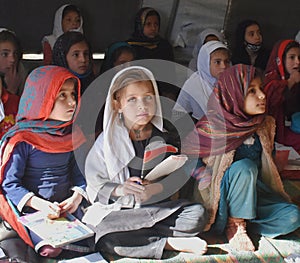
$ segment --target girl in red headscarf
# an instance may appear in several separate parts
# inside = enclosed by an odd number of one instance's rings
[[[209,98],[207,115],[197,123],[195,132],[189,136],[183,146],[183,151],[191,156],[201,157],[197,167],[192,174],[198,182],[198,194],[209,213],[209,218],[206,230],[212,229],[220,233],[225,232],[231,246],[234,250],[254,251],[255,247],[247,234],[246,224],[250,225],[253,232],[272,238],[292,232],[300,226],[300,211],[297,206],[289,202],[290,198],[285,192],[272,155],[274,143],[275,123],[273,118],[265,115],[266,97],[262,90],[262,80],[254,66],[238,64],[225,70],[220,76],[211,97]]]
[[[81,216],[79,207],[85,195],[86,182],[76,163],[73,151],[79,147],[85,140],[81,130],[75,124],[72,131],[72,125],[80,107],[80,80],[64,68],[56,66],[45,66],[33,70],[26,81],[24,92],[21,98],[15,126],[10,129],[3,137],[1,143],[1,149],[0,200],[1,204],[0,213],[1,217],[9,223],[26,243],[34,247],[41,256],[56,257],[62,252],[62,248],[54,248],[26,229],[17,221],[17,214],[31,213],[38,210],[43,212],[51,218],[56,218],[65,212],[73,213],[77,217]]]
[[[300,112],[300,103],[299,105],[300,97],[300,45],[297,41],[290,39],[278,41],[274,46],[266,69],[265,84],[264,91],[267,97],[268,114],[272,115],[276,121],[276,141],[287,146],[292,146],[295,150],[300,151],[300,136],[298,126],[300,125],[299,114],[297,118],[297,113]],[[292,125],[290,126],[291,121],[292,121]]]

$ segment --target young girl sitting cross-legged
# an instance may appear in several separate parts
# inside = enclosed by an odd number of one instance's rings
[[[85,172],[87,183],[87,192],[90,200],[96,209],[95,213],[102,214],[98,209],[102,208],[106,211],[111,210],[100,222],[91,222],[91,227],[96,233],[95,246],[97,251],[126,257],[149,258],[161,258],[164,250],[174,250],[202,254],[206,252],[206,242],[197,236],[202,230],[206,222],[206,212],[201,204],[181,199],[171,201],[168,194],[174,182],[184,177],[183,173],[169,174],[166,178],[156,182],[141,179],[145,148],[151,144],[176,144],[171,133],[163,127],[162,111],[156,82],[153,75],[148,69],[138,66],[131,66],[118,72],[113,79],[108,94],[104,114],[103,132],[99,136],[90,151],[86,159]]]
[[[297,229],[300,225],[300,210],[295,204],[291,203],[289,197],[284,190],[282,182],[273,159],[273,155],[275,127],[275,120],[271,117],[265,115],[266,105],[266,97],[262,90],[262,80],[255,68],[249,65],[237,64],[225,70],[220,76],[213,93],[208,102],[207,116],[202,118],[196,125],[196,132],[192,133],[187,137],[182,150],[192,156],[201,157],[198,161],[198,167],[192,174],[199,183],[198,188],[200,196],[209,212],[209,219],[205,229],[215,230],[219,233],[225,232],[232,248],[236,250],[252,251],[256,250],[247,233],[250,226],[252,232],[271,238],[287,234]],[[198,144],[194,143],[197,138]]]
[[[85,195],[86,182],[76,163],[73,152],[77,148],[84,143],[85,139],[80,129],[72,125],[79,110],[80,102],[80,80],[64,68],[56,66],[44,66],[33,70],[26,81],[25,88],[21,98],[16,123],[3,137],[1,143],[1,187],[0,192],[1,206],[0,211],[1,217],[11,225],[25,242],[33,247],[41,256],[56,257],[62,252],[62,248],[54,248],[30,231],[28,232],[17,220],[16,210],[20,214],[42,211],[50,218],[57,218],[65,212],[73,213],[79,219],[83,216],[80,207]],[[88,249],[83,246],[83,251]]]

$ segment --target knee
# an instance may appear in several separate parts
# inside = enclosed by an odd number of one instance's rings
[[[189,220],[189,224],[192,231],[198,232],[202,232],[204,228],[207,223],[208,219],[208,214],[206,210],[202,204],[200,204],[196,203],[198,204],[193,204],[187,207],[187,217]]]
[[[245,181],[243,182],[248,183],[252,182],[255,183],[258,175],[258,169],[256,164],[251,160],[247,158],[240,160],[235,162],[231,165],[229,173],[231,177],[233,176],[240,181]]]

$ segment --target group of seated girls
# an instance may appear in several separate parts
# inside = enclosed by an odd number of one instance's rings
[[[300,44],[294,40],[284,40],[275,45],[263,74],[261,68],[243,62],[231,65],[228,46],[218,40],[212,39],[200,48],[197,63],[197,70],[182,90],[195,100],[186,99],[193,105],[187,109],[177,101],[175,111],[185,113],[193,125],[189,130],[164,117],[159,86],[152,72],[144,65],[122,65],[114,75],[109,85],[103,115],[103,129],[90,148],[86,156],[78,154],[87,144],[87,136],[76,121],[81,107],[95,102],[81,99],[95,75],[91,66],[91,49],[83,34],[76,31],[69,31],[59,36],[55,41],[52,52],[53,65],[46,65],[35,68],[27,77],[20,100],[7,92],[5,78],[1,77],[1,94],[0,117],[11,115],[14,121],[4,132],[1,140],[0,201],[0,215],[17,233],[21,239],[43,257],[61,258],[68,249],[87,253],[95,251],[116,256],[161,259],[165,250],[204,255],[207,250],[207,242],[199,236],[206,231],[225,234],[232,249],[240,251],[253,251],[257,249],[249,236],[249,232],[272,238],[293,232],[300,227],[300,211],[285,191],[273,156],[275,139],[298,150],[296,143],[298,137],[297,120],[298,105],[296,99],[300,78]],[[68,212],[80,219],[96,233],[93,237],[67,246],[54,247],[21,225],[17,218],[22,214],[32,213],[39,210],[48,218],[55,219]],[[175,170],[170,168],[161,178],[154,180],[147,178],[147,174],[160,162],[169,157],[176,162],[185,160],[182,166]],[[191,179],[194,185],[189,191],[194,193],[192,198],[181,195],[180,191]],[[141,10],[143,19],[136,21],[146,27],[145,18],[153,16],[152,9]],[[162,42],[157,36],[150,41],[138,36],[144,44],[158,45]],[[9,102],[18,106],[10,114],[1,108]],[[258,44],[248,44],[245,48],[255,51],[259,50]],[[89,88],[98,88],[101,84],[98,77]],[[84,215],[92,210],[98,222]],[[199,87],[202,96],[193,96],[194,89]],[[104,72],[116,64],[106,64]],[[286,126],[286,120],[291,120],[291,126]],[[83,58],[80,66],[76,57]],[[130,48],[127,44],[121,43],[122,47]],[[281,58],[281,63],[276,63],[277,57]],[[139,41],[132,39],[129,44]],[[139,56],[138,48],[134,55]],[[84,168],[78,165],[83,162]]]

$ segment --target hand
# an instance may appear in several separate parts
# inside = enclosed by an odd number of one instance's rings
[[[144,202],[148,201],[151,197],[157,194],[162,192],[163,190],[163,186],[159,183],[152,183],[152,184],[148,182],[149,183],[145,186],[145,190],[137,196],[138,199],[141,203]]]
[[[61,213],[69,212],[70,213],[74,213],[77,209],[81,202],[83,197],[82,196],[79,192],[75,191],[74,191],[73,195],[69,198],[68,198],[60,203],[59,204],[60,210],[61,208]]]
[[[60,217],[61,211],[61,209],[57,203],[53,203],[49,201],[43,199],[36,196],[34,196],[28,200],[26,204],[26,205],[35,209],[36,210],[40,211],[45,214],[48,218],[53,219]]]
[[[140,194],[145,190],[145,186],[142,185],[143,182],[141,178],[137,177],[130,177],[125,181],[123,185],[118,185],[114,190],[112,193],[112,195],[117,197],[131,194],[135,195],[135,196]]]
[[[288,83],[288,87],[291,88],[292,88],[295,84],[300,82],[300,72],[298,71],[292,71],[288,80],[287,79]]]

